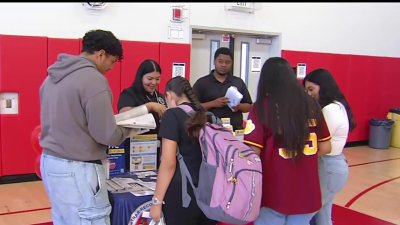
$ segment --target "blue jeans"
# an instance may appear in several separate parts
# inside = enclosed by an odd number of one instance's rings
[[[304,214],[300,214],[286,215],[278,212],[270,208],[262,207],[260,211],[259,217],[258,217],[254,223],[256,225],[309,225],[309,223],[312,217],[315,213]]]
[[[106,178],[105,169],[103,165],[63,159],[42,153],[40,166],[43,183],[46,189],[51,205],[52,220],[54,225],[110,225],[110,216],[111,208],[106,187]]]
[[[348,178],[349,172],[347,161],[342,153],[341,155],[334,156],[322,156],[319,160],[319,173],[320,181],[322,196],[322,207],[315,216],[315,225],[332,225],[332,216],[331,218],[332,211],[332,207],[335,195],[343,188]]]

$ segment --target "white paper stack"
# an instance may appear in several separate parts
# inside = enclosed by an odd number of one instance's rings
[[[226,93],[225,98],[226,96],[229,100],[228,106],[233,110],[234,107],[238,105],[241,101],[243,97],[243,95],[238,91],[236,87],[232,86],[230,87],[229,87]]]
[[[138,179],[126,178],[119,177],[115,177],[111,179],[106,181],[107,187],[108,190],[114,193],[123,193],[130,192],[136,196],[154,195],[155,186],[155,182],[145,182]]]
[[[138,134],[148,131],[150,129],[155,129],[156,127],[156,123],[154,117],[151,113],[149,113],[146,106],[142,104],[142,106],[135,107],[125,112],[115,115],[115,117],[117,125],[130,128],[134,128],[138,129]]]
[[[117,126],[118,125],[130,128],[143,128],[152,129],[156,128],[156,125],[155,120],[152,114],[148,113],[150,114],[147,114],[124,120],[117,122]]]

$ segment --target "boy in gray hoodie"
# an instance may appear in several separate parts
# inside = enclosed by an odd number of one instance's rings
[[[51,203],[53,224],[57,225],[78,224],[87,224],[109,225],[111,208],[106,187],[106,176],[102,161],[107,158],[106,146],[116,146],[123,142],[130,134],[130,129],[117,126],[112,108],[112,94],[107,80],[103,75],[112,68],[115,62],[122,59],[123,53],[120,41],[110,31],[93,30],[86,33],[82,41],[82,53],[78,56],[60,54],[56,62],[48,68],[48,75],[40,89],[41,119],[41,127],[40,144],[43,149],[40,167],[43,181]]]

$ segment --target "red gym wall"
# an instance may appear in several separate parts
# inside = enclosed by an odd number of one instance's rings
[[[369,119],[374,118],[385,118],[390,108],[400,108],[400,91],[398,91],[400,83],[400,58],[382,57],[351,55],[322,53],[310,52],[291,51],[283,50],[282,57],[286,58],[294,68],[299,63],[307,63],[307,73],[318,68],[325,68],[331,72],[348,101],[351,107],[357,123],[357,127],[349,134],[348,142],[369,140]]]
[[[160,67],[161,65],[163,75],[161,79],[159,90],[162,93],[164,93],[165,86],[167,82],[172,76],[173,66],[172,68],[173,63],[185,63],[185,78],[190,81],[190,50],[191,46],[188,44],[184,45],[180,44],[166,43],[160,43]]]
[[[47,67],[54,63],[58,54],[62,52],[73,54],[78,54],[81,50],[81,39],[63,39],[39,37],[0,35],[0,92],[19,92],[19,115],[0,115],[0,176],[34,173],[34,163],[36,155],[32,148],[30,137],[32,130],[40,123],[39,108],[39,88],[46,75]],[[328,69],[334,76],[349,102],[355,115],[358,125],[356,129],[350,133],[348,142],[368,140],[369,130],[368,119],[373,118],[385,118],[389,109],[400,107],[400,93],[397,89],[400,83],[400,58],[380,57],[307,52],[282,50],[282,56],[295,66],[299,63],[307,63],[307,72],[320,67]],[[120,63],[115,64],[113,70],[106,74],[113,93],[113,105],[115,112],[118,99],[121,90],[129,86],[135,78],[137,68],[142,61],[148,58],[152,58],[160,63],[162,70],[161,84],[159,89],[163,93],[166,82],[172,77],[172,63],[185,63],[185,69],[186,78],[189,79],[190,63],[190,44],[127,41],[123,40],[124,60]]]
[[[36,37],[16,36],[0,35],[0,81],[0,92],[15,92],[19,94],[19,113],[15,115],[0,115],[1,127],[1,174],[4,175],[32,173],[34,170],[34,163],[36,154],[33,150],[30,141],[30,136],[33,128],[40,123],[39,110],[39,88],[46,74],[48,52],[47,37]]]
[[[134,81],[136,77],[136,73],[140,65],[144,60],[148,59],[152,59],[160,63],[160,43],[152,42],[127,41],[126,41],[122,41],[122,43],[124,54],[124,58],[121,64],[121,85],[120,89],[121,91],[126,88],[130,87]],[[162,68],[162,74],[161,79],[165,78],[164,77],[164,68]],[[119,94],[113,98],[118,101]]]
[[[40,37],[0,35],[0,92],[19,92],[19,113],[15,115],[0,115],[0,176],[35,173],[34,164],[37,153],[33,150],[30,139],[32,130],[40,123],[39,88],[47,74],[47,67],[54,63],[59,53],[79,54],[81,50],[81,39],[67,39]],[[186,44],[128,41],[122,40],[124,55],[124,61],[115,64],[113,69],[106,74],[113,94],[113,107],[116,114],[117,104],[121,90],[131,85],[136,76],[136,71],[143,60],[150,58],[159,62],[162,69],[160,91],[164,91],[165,84],[172,76],[172,62],[185,63],[186,67],[186,78],[189,79],[190,63],[190,45]]]

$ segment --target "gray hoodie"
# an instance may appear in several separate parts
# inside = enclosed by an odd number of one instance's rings
[[[129,129],[118,127],[116,124],[112,107],[112,94],[106,78],[99,72],[94,64],[84,57],[65,54],[60,54],[56,62],[48,68],[48,76],[44,81],[40,89],[41,119],[41,132],[40,145],[42,146],[44,153],[66,159],[84,161],[103,159],[107,157],[106,150],[107,146],[116,146],[123,142],[128,134]]]

